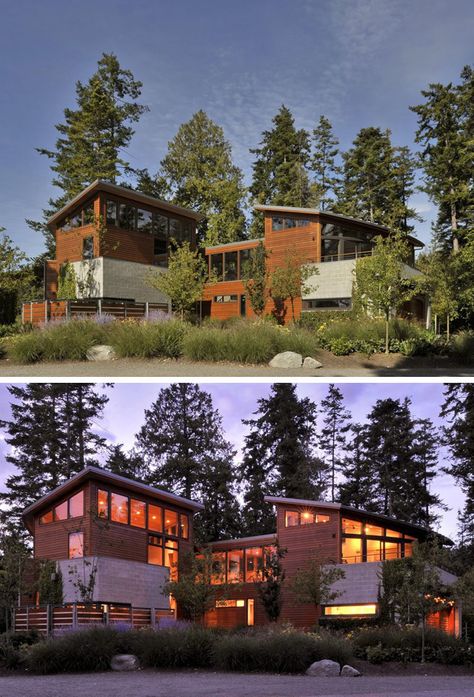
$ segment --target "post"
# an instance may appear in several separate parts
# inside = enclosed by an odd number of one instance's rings
[[[70,301],[68,300],[66,300],[66,320],[68,321],[70,318]]]
[[[28,632],[29,628],[29,607],[27,604],[26,609],[26,629]]]
[[[72,626],[75,631],[77,628],[77,605],[75,602],[73,605],[73,609]]]
[[[97,302],[97,306],[98,316],[100,317],[102,314],[102,300],[100,299],[99,298]]]
[[[152,628],[155,628],[156,626],[156,610],[153,606],[153,608],[151,608],[151,624]]]
[[[149,303],[147,300],[145,303],[145,319],[148,320],[149,318]]]
[[[44,318],[45,323],[49,322],[48,321],[48,301],[47,299],[43,302],[45,302],[44,315],[45,315]]]
[[[124,310],[124,319],[128,318],[127,317],[127,301],[125,301],[123,302]]]
[[[50,637],[51,629],[52,629],[51,624],[51,605],[47,603],[46,610],[46,636]]]
[[[32,325],[33,321],[33,303],[31,300],[30,305],[30,322]]]

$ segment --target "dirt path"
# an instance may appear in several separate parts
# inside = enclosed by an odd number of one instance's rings
[[[447,377],[474,377],[474,366],[456,365],[444,358],[406,358],[397,354],[384,355],[378,354],[370,357],[360,354],[338,357],[326,352],[321,352],[317,357],[324,366],[316,370],[298,369],[285,370],[271,368],[267,365],[244,365],[233,363],[192,362],[186,360],[134,359],[122,359],[104,362],[90,362],[72,361],[19,365],[5,359],[0,361],[0,378],[5,377],[100,377],[105,378],[121,377],[142,378],[157,377],[172,378],[200,377],[281,378],[392,377],[406,378],[421,377],[435,377],[441,379]]]

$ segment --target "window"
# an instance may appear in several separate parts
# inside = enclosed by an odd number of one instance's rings
[[[98,517],[103,518],[108,518],[108,500],[109,496],[107,491],[101,490],[99,489],[97,494],[98,498],[97,505]]]
[[[227,583],[237,583],[243,581],[243,550],[229,550],[227,553]]]
[[[246,268],[251,257],[252,250],[249,249],[239,250],[239,278],[243,278],[246,273]]]
[[[146,522],[146,504],[142,501],[131,499],[130,502],[130,524],[136,527],[145,528]]]
[[[51,510],[41,516],[40,519],[40,524],[43,524],[52,523],[54,519],[52,510]]]
[[[82,210],[79,210],[72,214],[69,220],[69,224],[70,228],[77,228],[82,226]]]
[[[160,507],[150,504],[148,506],[148,529],[158,532],[163,532],[162,511]]]
[[[178,544],[176,541],[166,540],[165,542],[164,555],[163,566],[170,568],[170,580],[177,580],[178,574]]]
[[[326,523],[330,521],[330,516],[322,514],[315,514],[315,523]]]
[[[59,505],[55,507],[54,512],[54,520],[63,520],[67,519],[68,515],[68,502],[66,499],[66,501]]]
[[[329,298],[325,299],[302,299],[302,311],[317,310],[349,310],[352,305],[352,298]]]
[[[185,514],[180,514],[179,518],[180,520],[180,537],[184,539],[188,539],[189,535],[189,527],[188,516]]]
[[[362,524],[360,521],[356,521],[344,518],[342,520],[342,532],[350,534],[358,534],[358,535],[362,534]]]
[[[137,209],[137,226],[139,231],[150,233],[152,232],[152,212],[142,209]]]
[[[342,538],[342,561],[345,563],[358,563],[363,561],[362,552],[362,538]]]
[[[241,599],[231,599],[227,600],[216,600],[215,605],[216,608],[228,608],[245,607],[245,600]]]
[[[361,228],[349,228],[345,226],[328,223],[323,225],[322,229],[321,258],[322,261],[335,261],[347,259],[355,259],[372,253],[373,241],[377,234],[372,231]]]
[[[299,513],[296,511],[286,511],[285,514],[285,527],[299,526]]]
[[[364,532],[368,535],[374,536],[383,537],[384,533],[384,531],[381,527],[370,524],[367,523],[364,528]]]
[[[214,302],[219,303],[226,303],[237,302],[237,295],[232,294],[230,295],[219,295],[214,297]]]
[[[383,540],[375,540],[367,539],[366,543],[367,547],[366,558],[368,563],[369,562],[379,561],[383,560]]]
[[[249,548],[245,550],[245,582],[253,582],[259,580],[259,574],[263,566],[263,548],[259,547],[254,548]]]
[[[402,533],[390,529],[386,529],[386,531],[385,536],[387,537],[402,538]]]
[[[330,616],[369,615],[375,615],[377,612],[377,604],[365,604],[361,605],[354,605],[332,606],[324,607],[324,615]]]
[[[178,535],[178,513],[167,509],[165,511],[165,521],[164,530],[166,534],[177,537]]]
[[[183,235],[183,230],[181,221],[177,219],[171,218],[169,220],[169,236],[177,242],[182,241]]]
[[[119,227],[126,229],[134,230],[136,227],[136,211],[135,207],[128,204],[121,203],[119,206],[119,220],[118,218]]]
[[[84,494],[82,490],[76,494],[69,499],[69,517],[72,518],[82,516],[84,513]]]
[[[236,251],[232,252],[226,252],[224,255],[224,281],[232,281],[237,280],[237,252]]]
[[[83,532],[74,532],[69,534],[69,545],[68,558],[71,559],[82,558],[84,555],[84,545]]]
[[[226,556],[225,552],[212,552],[211,573],[211,584],[220,584],[225,582]]]
[[[159,237],[154,237],[154,255],[158,256],[167,254],[167,241],[163,239],[157,238]]]
[[[166,239],[168,235],[168,218],[161,214],[154,214],[153,219],[153,223],[154,233],[163,239]]]
[[[148,540],[148,554],[147,559],[149,564],[159,565],[163,565],[163,559],[162,538],[154,535],[149,535]]]
[[[247,599],[247,625],[250,626],[254,626],[255,618],[254,603],[255,603],[254,599]]]
[[[385,559],[389,560],[390,559],[397,559],[401,557],[401,545],[398,543],[385,541]]]
[[[89,260],[94,258],[94,240],[93,236],[88,236],[83,239],[82,256],[83,260]]]
[[[83,212],[83,224],[86,225],[93,224],[94,222],[94,204],[95,203],[91,202],[84,207]]]
[[[128,524],[128,510],[129,504],[128,497],[114,493],[111,493],[111,521],[124,524]]]
[[[405,540],[404,547],[404,557],[411,557],[413,554],[412,543]]]
[[[223,281],[223,253],[218,254],[212,254],[210,257],[210,264],[211,274],[213,273],[215,275],[217,282]]]
[[[310,511],[304,510],[303,512],[302,510],[300,517],[300,521],[301,525],[303,525],[310,524],[314,522],[314,513]]]
[[[272,216],[272,231],[277,231],[308,226],[310,223],[310,219],[304,218],[295,218],[276,216]]]
[[[106,205],[106,221],[107,225],[116,226],[117,222],[117,204],[115,201],[107,200]]]

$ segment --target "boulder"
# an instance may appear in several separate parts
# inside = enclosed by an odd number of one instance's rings
[[[111,662],[111,669],[114,671],[131,671],[139,669],[139,663],[138,659],[135,655],[127,654],[120,654],[112,657]]]
[[[315,662],[307,669],[306,674],[310,676],[321,677],[336,677],[340,675],[340,666],[337,662],[327,659],[323,659]]]
[[[86,356],[89,361],[102,361],[113,360],[117,358],[115,351],[112,346],[106,345],[97,345],[90,348],[87,352]]]
[[[318,369],[322,367],[322,363],[313,358],[308,356],[304,358],[303,364],[303,368],[307,369],[312,370]]]
[[[348,665],[344,665],[341,671],[341,676],[344,677],[357,677],[361,675],[361,673],[356,669]]]
[[[282,368],[286,369],[297,368],[301,368],[303,361],[302,355],[295,352],[289,351],[285,351],[274,356],[269,363],[270,366],[274,368]]]

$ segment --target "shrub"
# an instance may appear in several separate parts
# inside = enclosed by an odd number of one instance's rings
[[[55,322],[44,326],[29,333],[20,335],[11,340],[8,353],[11,358],[20,363],[31,363],[43,360],[85,360],[87,352],[91,347],[104,341],[104,329],[99,325],[89,319],[77,319],[66,322]]]
[[[339,337],[338,338],[334,338],[329,341],[329,350],[336,356],[341,356],[350,354],[356,350],[356,345],[354,341],[349,338]]]
[[[155,631],[145,631],[136,636],[135,645],[135,650],[143,666],[158,668],[207,668],[213,665],[214,648],[218,634],[209,629],[193,625],[184,627],[168,628]]]
[[[461,331],[452,337],[450,347],[450,351],[456,358],[465,363],[470,363],[474,361],[474,331]]]
[[[182,354],[184,336],[187,330],[187,325],[181,321],[172,319],[167,321],[155,321],[151,322],[130,320],[114,323],[108,330],[108,339],[118,355],[122,357],[138,357],[145,358],[160,357],[177,358]]]
[[[0,635],[0,668],[6,670],[18,669],[23,663],[25,655],[25,650],[40,639],[39,635],[35,629],[27,632],[6,632]]]

